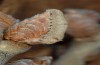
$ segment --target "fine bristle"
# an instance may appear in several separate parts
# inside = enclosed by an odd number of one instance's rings
[[[41,38],[40,42],[42,43],[49,44],[55,43],[62,40],[64,36],[65,31],[67,27],[67,23],[62,12],[59,10],[54,9],[50,9],[45,12],[48,12],[50,15],[50,17],[48,22],[51,24],[49,24],[50,28],[49,32]]]

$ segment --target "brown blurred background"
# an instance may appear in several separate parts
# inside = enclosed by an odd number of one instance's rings
[[[88,9],[95,10],[99,12],[100,12],[100,0],[0,0],[0,5],[1,3],[0,10],[5,12],[9,14],[13,14],[13,16],[17,17],[15,18],[23,19],[34,15],[43,11],[47,9],[53,8],[63,10],[69,8],[84,9]]]
[[[19,10],[22,12],[18,13],[18,16],[15,17],[21,16],[21,18],[24,18],[29,17],[40,12],[50,8],[53,8],[63,10],[67,8],[73,8],[84,9],[88,9],[95,10],[100,12],[100,0],[24,0],[24,6],[21,6],[23,7]]]

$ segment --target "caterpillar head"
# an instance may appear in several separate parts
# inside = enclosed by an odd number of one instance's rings
[[[52,44],[62,40],[64,36],[65,30],[66,32],[67,24],[67,23],[62,12],[60,10],[52,9],[47,9],[49,10],[45,10],[47,11],[41,14],[38,14],[33,17],[26,19],[25,20],[20,22],[21,23],[17,23],[13,26],[8,29],[5,34],[5,38],[11,40],[18,42],[23,42],[29,44],[35,44],[39,43],[44,44]]]

